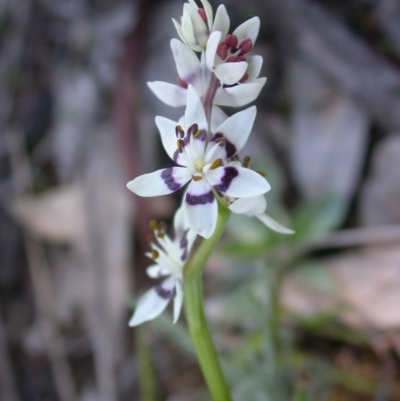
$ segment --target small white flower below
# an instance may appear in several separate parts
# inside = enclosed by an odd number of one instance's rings
[[[194,232],[189,229],[185,223],[183,210],[181,207],[176,213],[174,221],[174,238],[172,239],[167,235],[162,227],[155,222],[151,223],[154,235],[154,239],[151,243],[151,252],[146,253],[155,263],[146,269],[149,277],[154,278],[158,278],[165,277],[165,280],[160,284],[146,292],[138,301],[135,312],[128,325],[134,327],[157,317],[164,311],[171,300],[173,299],[174,305],[174,311],[173,316],[174,323],[178,320],[182,306],[183,300],[183,269],[194,242],[196,236]]]

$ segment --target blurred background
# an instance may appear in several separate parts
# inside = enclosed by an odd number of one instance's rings
[[[180,18],[183,2],[175,0],[0,0],[0,400],[7,401],[117,401],[134,400],[209,401],[183,318],[174,326],[169,312],[135,330],[126,327],[138,296],[152,284],[144,272],[150,261],[145,258],[150,218],[170,222],[181,195],[143,199],[132,194],[124,187],[128,180],[171,163],[163,150],[153,119],[157,115],[178,119],[184,112],[164,105],[147,89],[146,81],[159,80],[176,82],[176,72],[169,45],[170,38],[177,36],[170,18]],[[206,306],[215,341],[236,401],[368,401],[400,400],[400,2],[396,0],[226,0],[232,29],[255,14],[261,18],[261,32],[253,53],[264,56],[262,75],[269,78],[256,104],[259,109],[253,134],[242,155],[252,156],[252,167],[265,171],[273,189],[267,195],[268,213],[297,232],[292,237],[275,234],[253,219],[233,215],[220,248],[211,258],[205,276]],[[215,11],[220,1],[212,1]]]

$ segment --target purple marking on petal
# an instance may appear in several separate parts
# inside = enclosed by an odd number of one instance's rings
[[[228,141],[226,141],[225,149],[226,153],[226,157],[229,158],[236,154],[237,150],[236,146],[232,143]]]
[[[200,195],[192,195],[189,193],[187,193],[185,200],[187,204],[192,205],[190,206],[203,205],[208,203],[212,203],[214,201],[215,197],[212,191],[208,191],[210,192]]]
[[[173,156],[173,160],[176,162],[177,162],[179,154],[180,154],[179,149],[178,149],[174,152]]]
[[[211,140],[212,141],[218,143],[222,146],[225,146],[226,156],[228,158],[230,158],[236,154],[237,150],[236,146],[226,138],[223,134],[224,133],[218,133],[214,134]]]
[[[229,187],[233,179],[239,175],[239,174],[238,170],[234,167],[230,166],[224,168],[225,172],[221,179],[221,184],[215,185],[214,187],[217,191],[221,192],[225,192]]]
[[[161,176],[164,181],[164,182],[171,191],[175,191],[182,187],[181,186],[181,185],[175,181],[174,177],[173,176],[173,168],[168,168],[164,170],[163,171],[161,175]]]
[[[173,294],[173,290],[169,289],[166,289],[162,287],[162,284],[155,287],[155,290],[158,296],[164,299],[171,299],[171,298]]]
[[[224,137],[225,136],[221,133],[216,133],[212,136],[211,141],[216,142]]]

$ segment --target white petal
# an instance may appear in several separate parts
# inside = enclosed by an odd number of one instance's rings
[[[188,3],[197,11],[199,7],[198,6],[195,1],[196,0],[188,0]]]
[[[206,13],[208,24],[208,28],[211,30],[213,23],[213,12],[212,7],[208,1],[206,0],[201,0],[204,9]]]
[[[191,250],[196,239],[197,235],[192,229],[189,229],[188,233],[187,234],[187,242],[188,240],[187,250],[188,254],[189,254]]]
[[[214,31],[209,37],[206,48],[206,57],[207,65],[210,70],[214,70],[215,66],[215,61],[217,49],[221,39],[221,32],[217,31]]]
[[[158,115],[155,119],[156,124],[159,130],[161,138],[164,148],[171,159],[175,161],[179,165],[184,166],[186,165],[177,147],[176,127],[181,124],[179,124],[174,121]]]
[[[183,167],[175,167],[164,169],[151,173],[142,175],[127,183],[128,189],[140,196],[145,197],[159,196],[169,194],[178,190],[192,178],[187,168]]]
[[[248,66],[248,62],[242,61],[240,62],[232,62],[222,63],[217,66],[215,70],[215,74],[220,81],[224,84],[228,85],[232,85],[238,82],[242,78],[246,71]]]
[[[175,213],[173,223],[175,236],[180,236],[181,233],[188,227],[185,219],[185,215],[183,206],[180,206]]]
[[[173,23],[182,41],[186,43],[186,40],[183,34],[182,28],[180,24],[173,18],[172,19]]]
[[[174,299],[173,318],[173,323],[176,323],[179,317],[182,308],[183,300],[183,290],[182,281],[180,280],[176,280],[175,285],[175,291],[176,291]]]
[[[179,77],[184,80],[187,84],[198,85],[200,80],[202,79],[201,67],[200,62],[197,56],[190,47],[186,45],[177,39],[172,39],[170,43],[173,55],[176,65]]]
[[[233,87],[227,88],[220,87],[217,91],[214,100],[214,104],[221,106],[240,107],[244,106],[253,101],[257,98],[260,92],[266,81],[266,78],[259,78],[252,83],[245,83],[237,85]]]
[[[189,186],[186,194],[184,206],[185,206],[186,217],[191,229],[199,235],[203,236],[205,238],[210,238],[215,229],[218,215],[218,207],[217,202],[211,188],[205,179],[200,180],[202,181],[192,181]]]
[[[215,17],[214,23],[212,27],[212,31],[220,31],[222,34],[222,38],[225,38],[229,31],[230,24],[230,20],[226,9],[224,5],[220,5],[217,10]]]
[[[148,82],[147,85],[160,100],[170,106],[174,107],[178,107],[186,105],[187,89],[174,84],[169,83],[160,81],[156,81],[152,82]]]
[[[190,5],[186,3],[185,2],[184,6],[181,24],[182,28],[182,33],[187,43],[193,50],[198,51],[202,51],[202,47],[197,44],[194,34],[194,29],[193,25],[189,11]]]
[[[154,264],[150,266],[146,269],[146,271],[147,275],[152,278],[159,278],[166,275],[170,274],[170,272],[166,269],[162,267],[158,264]]]
[[[228,115],[220,108],[214,105],[213,105],[212,109],[211,118],[211,127],[210,129],[212,133],[216,133],[218,128],[222,123],[228,119]]]
[[[208,126],[207,121],[203,107],[199,96],[193,86],[189,85],[188,89],[187,102],[187,106],[185,112],[185,128],[188,129],[194,124],[197,124],[199,129],[203,129],[208,133]]]
[[[256,116],[257,110],[255,106],[251,106],[251,107],[239,112],[235,114],[230,117],[217,128],[216,133],[222,133],[228,140],[229,150],[227,146],[227,157],[231,157],[239,152],[243,148],[247,141],[252,129],[254,122]]]
[[[260,25],[260,21],[259,17],[254,17],[250,19],[241,24],[241,25],[232,33],[238,37],[238,42],[239,46],[240,44],[244,39],[248,38],[252,40],[253,46],[258,36]]]
[[[226,150],[224,146],[218,143],[212,141],[208,143],[206,154],[204,158],[204,162],[206,163],[206,166],[204,166],[203,171],[204,173],[208,171],[212,164],[216,159],[220,159],[224,160],[226,157]]]
[[[194,37],[197,44],[201,46],[203,50],[204,49],[206,45],[208,37],[208,28],[206,24],[198,12],[198,9],[197,4],[195,9],[193,6],[188,6],[187,9],[190,15],[191,20],[193,28]]]
[[[177,146],[177,139],[175,129],[178,124],[174,121],[158,115],[155,119],[156,124],[159,130],[163,146],[170,158],[176,162],[176,163],[181,165],[185,165],[183,161],[180,156]]]
[[[255,197],[247,198],[240,198],[235,200],[228,208],[233,212],[239,214],[246,214],[250,216],[259,215],[265,212],[267,205],[266,199],[265,199],[264,195],[260,195]]]
[[[248,64],[248,68],[246,72],[248,74],[248,78],[246,82],[252,82],[256,79],[257,79],[260,73],[262,67],[263,61],[263,60],[262,56],[256,55],[247,58]]]
[[[218,191],[228,195],[228,196],[236,198],[247,198],[264,194],[270,190],[271,188],[267,180],[258,173],[250,169],[242,167],[226,166],[228,167],[220,167],[213,170],[209,170],[206,175],[207,181]]]
[[[164,311],[168,304],[173,294],[174,280],[167,279],[159,286],[151,289],[144,294],[139,300],[135,310],[134,314],[129,323],[129,326],[132,327],[139,325],[144,322],[153,319],[157,317]]]
[[[273,230],[280,233],[285,234],[292,234],[296,233],[291,229],[287,228],[279,223],[270,216],[266,214],[263,214],[255,216],[267,226]]]

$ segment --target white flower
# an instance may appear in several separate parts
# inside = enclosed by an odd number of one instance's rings
[[[192,231],[188,229],[185,223],[183,210],[181,207],[176,213],[174,220],[174,237],[172,240],[157,223],[153,221],[152,226],[154,234],[154,240],[151,244],[152,251],[145,254],[155,261],[156,263],[147,268],[147,274],[152,278],[166,277],[166,279],[160,284],[146,292],[139,300],[134,314],[129,323],[129,326],[134,327],[146,321],[151,320],[159,316],[165,309],[173,297],[174,301],[174,324],[179,317],[183,301],[183,268],[195,239],[196,235]]]
[[[213,23],[213,12],[211,6],[207,0],[200,0],[204,8],[199,8],[194,0],[189,0],[189,3],[185,3],[183,9],[183,14],[181,18],[181,25],[173,18],[173,22],[181,39],[195,51],[201,52],[205,49],[210,31]]]
[[[262,63],[262,57],[258,55],[256,59],[252,58],[247,59],[247,55],[252,48],[258,35],[260,25],[260,21],[258,17],[254,17],[240,25],[232,34],[227,34],[229,29],[229,18],[221,21],[221,29],[213,31],[208,40],[206,50],[206,60],[208,68],[213,71],[222,84],[227,85],[233,85],[238,83],[251,82],[255,82],[258,77]]]
[[[160,81],[148,82],[150,88],[159,99],[170,106],[177,107],[186,105],[187,93],[187,89],[188,85],[192,85],[196,90],[200,98],[204,96],[209,86],[212,72],[207,68],[205,53],[203,52],[200,60],[194,52],[187,45],[176,39],[171,39],[171,47],[177,69],[178,75],[179,85],[169,83]],[[223,85],[219,85],[212,104],[224,106],[239,107],[244,106],[256,99],[265,83],[267,78],[258,78],[262,65],[263,60],[261,56],[253,56],[248,58],[248,64],[246,72],[248,76],[246,81],[229,87]],[[227,65],[231,64],[235,69],[238,63],[227,63]]]
[[[229,205],[229,209],[233,212],[239,214],[245,214],[249,216],[254,216],[262,222],[268,227],[277,232],[284,234],[294,234],[294,231],[290,229],[285,227],[279,223],[266,213],[265,212],[267,205],[266,198],[262,195],[250,198],[242,199],[236,199]]]
[[[189,0],[189,3],[184,3],[183,13],[180,24],[173,18],[173,22],[182,41],[195,51],[200,52],[206,49],[208,38],[212,31],[216,31],[223,30],[227,23],[229,29],[229,17],[224,5],[220,5],[217,10],[214,23],[213,20],[213,11],[211,6],[207,0],[200,0],[204,8],[199,8],[194,0]]]
[[[190,181],[185,195],[184,208],[187,221],[191,229],[203,237],[208,238],[214,233],[218,214],[218,207],[215,195],[216,191],[233,198],[247,198],[263,194],[270,190],[270,185],[261,175],[249,169],[236,165],[229,165],[228,160],[236,155],[246,143],[252,128],[256,114],[256,108],[253,106],[230,117],[219,126],[214,135],[210,134],[202,103],[194,88],[189,86],[183,127],[171,120],[161,117],[156,117],[156,123],[159,129],[163,145],[169,155],[180,167],[175,167],[159,170],[153,173],[142,175],[127,184],[128,188],[138,195],[146,197],[163,195],[175,192]]]

